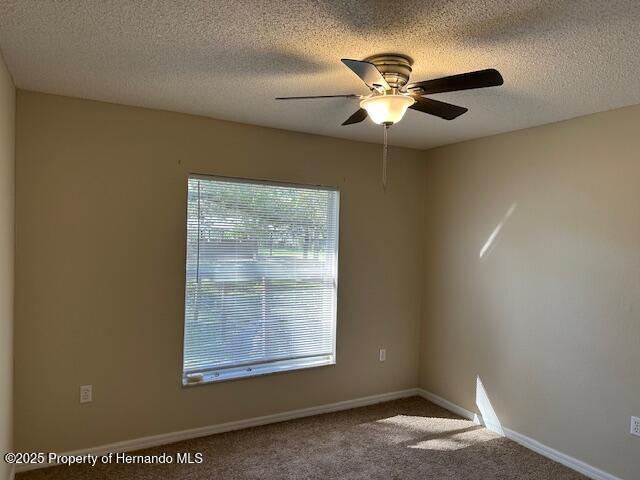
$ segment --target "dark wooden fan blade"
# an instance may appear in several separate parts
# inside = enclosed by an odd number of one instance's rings
[[[407,90],[425,95],[463,90],[489,87],[502,85],[504,82],[500,73],[494,69],[487,69],[485,70],[476,71],[420,82],[412,83],[407,86]]]
[[[427,98],[415,94],[411,96],[417,101],[408,108],[415,110],[442,118],[448,120],[452,120],[468,111],[468,109],[466,108]]]
[[[287,97],[276,97],[275,100],[287,100],[308,99],[331,98],[348,98],[359,99],[363,97],[361,95],[353,94],[342,94],[338,95],[327,95],[309,96]]]
[[[341,59],[342,63],[352,70],[358,77],[362,79],[369,88],[376,89],[381,86],[385,90],[390,90],[390,87],[381,73],[373,63],[349,59]]]
[[[346,121],[342,123],[343,126],[357,123],[361,122],[366,119],[368,115],[365,109],[361,108],[360,109],[350,116]]]

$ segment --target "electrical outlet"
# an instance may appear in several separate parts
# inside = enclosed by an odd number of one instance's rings
[[[380,349],[379,352],[379,360],[380,362],[384,362],[386,359],[386,349]]]
[[[640,436],[640,418],[631,416],[631,420],[630,433],[633,435]]]
[[[92,402],[92,385],[84,385],[80,386],[80,403],[87,403]]]

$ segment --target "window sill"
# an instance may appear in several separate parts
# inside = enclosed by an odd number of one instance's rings
[[[241,379],[300,370],[335,365],[336,363],[334,354],[329,356],[315,357],[308,359],[286,360],[278,362],[274,362],[265,364],[211,371],[197,372],[193,372],[197,375],[201,375],[200,379],[189,378],[187,374],[183,375],[182,383],[183,387],[190,387],[233,380]]]

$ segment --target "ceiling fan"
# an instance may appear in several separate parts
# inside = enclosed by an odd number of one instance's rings
[[[406,55],[396,54],[381,54],[369,57],[364,60],[341,59],[342,63],[352,70],[366,85],[370,91],[369,95],[350,94],[289,97],[277,97],[276,100],[288,100],[334,98],[360,99],[360,108],[341,124],[349,125],[361,122],[370,117],[373,122],[384,126],[385,137],[383,155],[383,184],[386,188],[386,172],[387,128],[402,119],[408,108],[448,120],[452,120],[467,112],[467,108],[426,97],[433,94],[497,86],[504,84],[500,73],[494,69],[487,69],[418,82],[408,83],[412,69],[413,60]]]
[[[361,122],[369,116],[376,124],[389,125],[399,122],[408,108],[439,117],[448,120],[452,120],[465,113],[469,109],[425,97],[431,94],[498,86],[503,84],[503,78],[496,69],[486,69],[430,80],[408,83],[412,68],[413,60],[405,55],[395,54],[374,55],[364,60],[341,59],[342,63],[352,70],[367,86],[371,91],[370,95],[349,94],[291,97],[277,97],[278,100],[314,99],[325,98],[348,98],[360,100],[360,108],[341,125],[348,125]]]

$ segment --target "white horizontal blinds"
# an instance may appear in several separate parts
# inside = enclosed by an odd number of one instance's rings
[[[335,341],[338,214],[338,192],[330,190],[193,177],[188,182],[187,272],[184,365],[184,374],[209,372],[262,365],[280,361],[324,356],[333,358]]]

